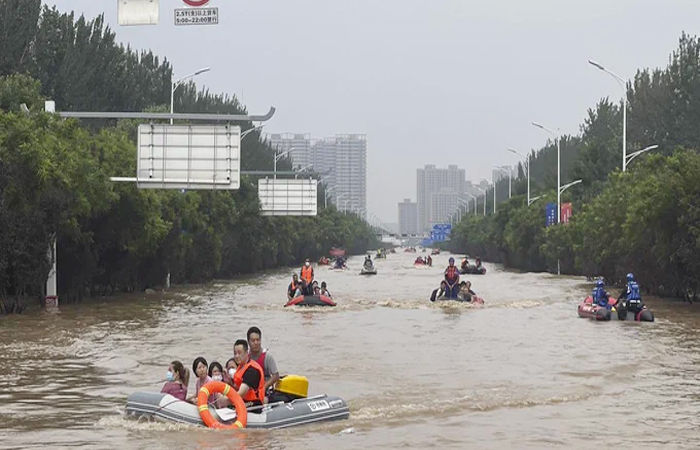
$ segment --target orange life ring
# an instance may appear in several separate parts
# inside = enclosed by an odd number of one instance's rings
[[[245,428],[247,424],[247,410],[243,401],[235,389],[229,385],[221,381],[210,381],[200,389],[197,398],[197,403],[200,415],[207,427],[218,429],[228,429]],[[237,417],[235,423],[224,424],[215,419],[209,410],[208,403],[208,398],[213,393],[223,393],[231,402],[234,405]]]

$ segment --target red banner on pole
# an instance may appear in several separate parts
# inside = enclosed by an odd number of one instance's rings
[[[562,203],[561,206],[561,223],[568,223],[572,215],[572,203],[568,202],[570,203]]]

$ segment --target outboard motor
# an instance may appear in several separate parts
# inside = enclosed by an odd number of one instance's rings
[[[296,399],[305,398],[308,396],[308,380],[306,377],[297,375],[287,375],[280,378],[275,387],[273,392],[269,397],[269,403],[273,403],[281,401],[286,402],[290,402]]]

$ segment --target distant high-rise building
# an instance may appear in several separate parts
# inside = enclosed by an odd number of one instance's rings
[[[276,134],[268,134],[267,136],[271,147],[279,153],[289,151],[289,155],[295,168],[301,167],[305,167],[313,163],[314,158],[312,152],[311,139],[309,134],[289,133],[280,133]]]
[[[367,149],[366,134],[338,134],[330,138],[319,139],[313,142],[309,134],[284,133],[267,135],[270,145],[280,153],[289,150],[294,168],[311,166],[314,172],[323,176],[323,181],[332,191],[328,198],[340,209],[359,214],[366,218],[366,155]]]
[[[411,202],[410,199],[404,199],[403,202],[398,203],[399,219],[399,234],[418,234],[418,207],[416,202]]]
[[[427,165],[422,169],[417,169],[417,189],[418,223],[419,231],[429,231],[435,223],[444,223],[456,211],[458,204],[458,199],[462,197],[466,191],[465,169],[460,169],[455,165],[450,165],[445,169],[440,169],[433,165]]]
[[[429,216],[429,220],[430,224],[445,223],[449,221],[450,216],[454,214],[459,204],[459,200],[462,196],[462,193],[447,187],[443,187],[437,192],[431,193],[431,202]]]

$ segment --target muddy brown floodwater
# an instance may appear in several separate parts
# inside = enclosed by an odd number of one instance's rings
[[[577,318],[576,305],[592,286],[584,278],[510,272],[489,263],[486,276],[471,276],[474,290],[487,301],[483,307],[451,303],[431,304],[427,297],[439,281],[449,254],[437,255],[434,268],[414,268],[415,254],[397,253],[377,262],[378,276],[360,277],[361,256],[349,259],[350,270],[338,272],[316,267],[317,279],[326,281],[339,304],[338,308],[283,308],[291,268],[239,279],[174,289],[166,294],[128,295],[61,307],[60,313],[38,312],[0,318],[0,447],[84,446],[110,448],[318,448],[351,449],[371,447],[538,448],[650,447],[697,448],[700,442],[700,308],[676,302],[645,299],[656,315],[655,323],[599,322]],[[222,362],[232,355],[232,343],[253,324],[263,329],[263,343],[276,358],[281,372],[303,374],[310,379],[310,394],[327,392],[349,400],[351,419],[282,430],[217,432],[193,426],[133,421],[124,417],[125,397],[137,390],[160,391],[169,361],[180,358],[188,367],[197,355]]]

